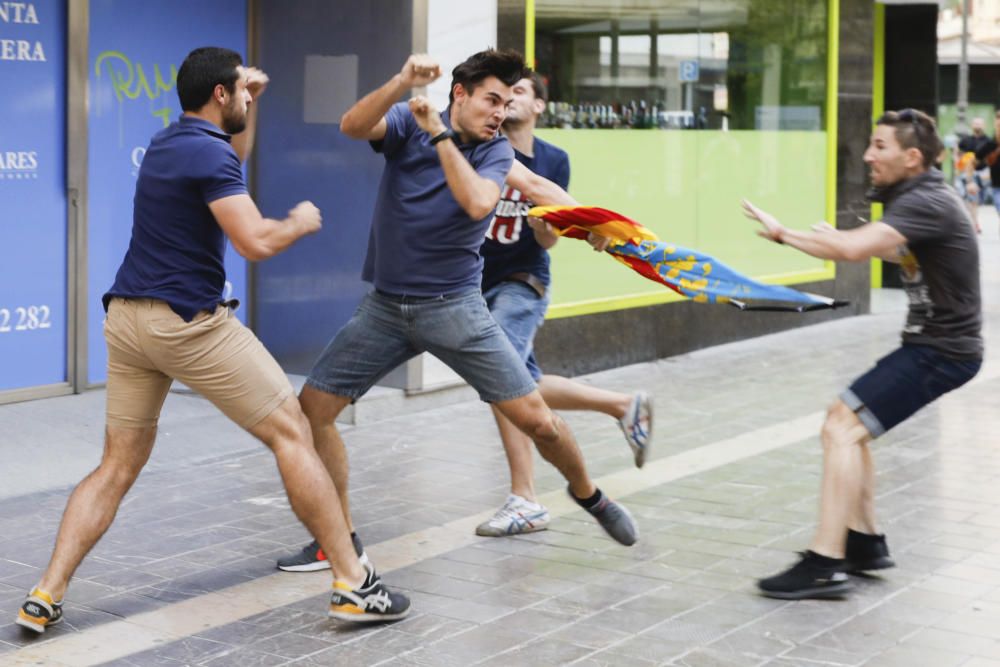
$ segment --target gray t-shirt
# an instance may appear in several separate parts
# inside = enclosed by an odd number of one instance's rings
[[[932,346],[947,356],[958,359],[982,358],[983,350],[978,242],[966,209],[952,188],[947,186],[940,170],[933,169],[893,186],[883,194],[886,205],[883,222],[893,227],[906,238],[908,251],[900,263],[901,276],[909,301],[909,312],[902,334],[903,343]]]

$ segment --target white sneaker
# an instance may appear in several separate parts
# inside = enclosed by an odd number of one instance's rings
[[[651,398],[644,392],[637,392],[634,397],[624,417],[618,421],[627,442],[634,455],[635,466],[641,468],[644,464],[651,445],[653,426],[653,414]]]
[[[533,532],[547,529],[550,518],[548,510],[543,506],[515,494],[510,494],[502,507],[495,513],[493,517],[476,528],[476,535],[494,537]]]

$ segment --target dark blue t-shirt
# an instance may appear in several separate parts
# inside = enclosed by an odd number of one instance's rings
[[[513,274],[522,272],[534,275],[546,286],[550,284],[549,253],[537,243],[532,229],[527,223],[527,212],[534,204],[519,191],[505,184],[493,219],[487,231],[485,240],[480,250],[484,263],[482,286],[484,292]],[[515,150],[515,158],[534,172],[556,183],[564,189],[568,188],[570,173],[569,157],[564,150],[535,137],[533,143],[534,157],[529,157]]]
[[[230,144],[230,136],[208,121],[183,114],[180,119],[154,136],[142,161],[135,190],[132,234],[129,247],[111,288],[102,298],[106,310],[111,297],[150,298],[164,301],[182,318],[189,322],[201,310],[213,311],[222,300],[225,282],[224,255],[226,238],[208,206],[211,201],[247,192],[239,158]]]
[[[472,220],[455,199],[448,185],[435,147],[429,144],[430,137],[418,126],[404,101],[393,106],[386,115],[387,130],[384,139],[372,143],[373,148],[385,156],[386,163],[382,176],[373,217],[367,256],[362,277],[381,291],[399,295],[436,296],[480,287],[482,263],[479,251],[487,224],[493,218],[493,212],[479,220]],[[459,149],[478,174],[502,186],[513,162],[513,150],[506,137],[498,136],[488,141],[458,144]],[[449,108],[441,114],[443,122],[450,128]]]

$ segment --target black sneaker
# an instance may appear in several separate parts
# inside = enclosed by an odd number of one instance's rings
[[[291,572],[304,572],[330,569],[330,563],[318,542],[314,540],[295,555],[285,557],[278,559],[277,564],[278,569]],[[356,533],[352,533],[351,538],[357,555],[362,564],[367,568],[372,568],[362,543]]]
[[[845,560],[827,558],[810,551],[801,552],[801,560],[790,568],[780,574],[758,581],[758,587],[764,595],[773,598],[794,600],[809,598],[836,598],[841,597],[852,588],[845,570]]]
[[[359,589],[353,589],[347,584],[339,580],[334,582],[328,615],[333,618],[351,622],[378,622],[399,620],[408,615],[410,608],[410,600],[404,595],[392,592],[385,586],[373,570],[369,570],[365,583]]]
[[[567,489],[571,497],[594,517],[605,531],[616,541],[623,545],[628,546],[635,544],[638,539],[638,529],[629,511],[622,505],[612,500],[602,493],[600,499],[594,507],[588,508]]]
[[[846,544],[846,572],[855,573],[886,569],[894,567],[895,563],[890,557],[885,535],[873,535],[859,532],[849,529]]]
[[[47,592],[35,588],[29,593],[18,614],[15,624],[40,634],[44,633],[47,627],[60,623],[63,619],[62,601],[56,603]]]

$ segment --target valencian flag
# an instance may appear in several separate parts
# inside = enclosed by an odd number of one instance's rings
[[[843,306],[847,303],[799,291],[784,286],[764,284],[741,274],[708,255],[659,240],[653,232],[627,217],[604,208],[585,206],[539,206],[531,209],[527,214],[545,220],[562,236],[585,239],[590,232],[612,239],[607,252],[646,278],[658,282],[698,303],[729,303],[743,310],[806,311]]]

